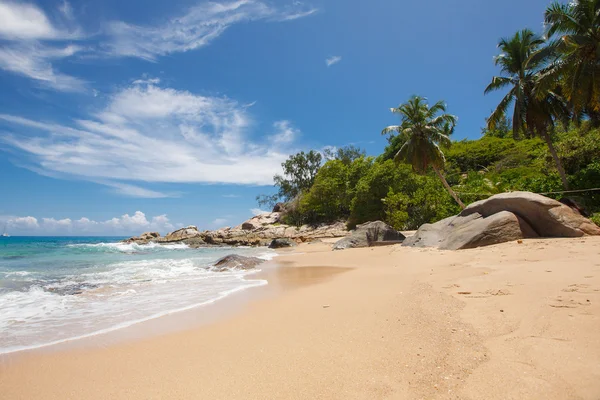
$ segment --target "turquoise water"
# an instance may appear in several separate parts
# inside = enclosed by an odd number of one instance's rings
[[[214,248],[190,249],[184,244],[159,245],[151,243],[147,245],[125,244],[115,237],[0,237],[0,354],[38,347],[114,330],[160,316],[210,303],[237,291],[267,283],[247,276],[250,272],[237,270],[218,272],[211,268],[217,259],[231,253],[255,256],[270,259],[275,254],[266,248]]]

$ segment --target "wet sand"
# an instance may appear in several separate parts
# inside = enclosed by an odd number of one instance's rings
[[[262,276],[270,281],[269,289],[210,323],[178,331],[110,344],[48,352],[33,352],[4,357],[0,364],[0,391],[3,399],[446,399],[600,399],[600,238],[532,240],[458,252],[403,248],[396,246],[332,252],[328,243],[303,245],[276,258],[283,268],[265,268]]]

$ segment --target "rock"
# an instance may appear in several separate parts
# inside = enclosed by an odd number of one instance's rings
[[[473,203],[463,210],[459,215],[465,216],[474,213],[478,213],[485,217],[503,211],[509,211],[526,221],[540,237],[578,237],[586,235],[600,235],[600,228],[592,222],[567,206],[557,201],[541,195],[528,192],[511,192],[496,195],[484,200]]]
[[[446,250],[455,250],[472,248],[521,239],[527,237],[536,237],[537,235],[527,223],[511,212],[503,211],[484,218],[480,213],[475,213],[464,216],[459,215],[454,217],[447,218],[434,224],[425,224],[412,236],[406,239],[403,245],[417,247],[436,247]]]
[[[375,242],[382,242],[386,241],[399,242],[404,240],[406,238],[402,234],[383,222],[378,221],[358,225],[356,228],[350,235],[336,242],[332,248],[335,250],[350,248],[369,247]]]
[[[275,249],[282,248],[294,247],[297,246],[296,242],[288,238],[278,238],[272,240],[269,246],[269,248]]]
[[[157,232],[145,232],[139,236],[135,236],[128,239],[123,240],[124,243],[129,243],[146,244],[150,242],[151,241],[160,240],[160,234]]]
[[[449,250],[465,249],[489,245],[527,238],[542,237],[577,237],[585,235],[600,235],[600,228],[571,208],[559,202],[537,194],[526,192],[511,192],[493,196],[485,200],[473,203],[463,210],[459,215],[445,219],[433,224],[425,224],[411,237],[404,241],[403,246],[424,247],[436,247]]]
[[[276,212],[281,213],[285,212],[287,208],[287,204],[282,202],[280,202],[274,205],[272,212]]]
[[[190,238],[182,240],[182,242],[186,244],[191,248],[198,248],[207,246],[207,243],[200,237],[192,237],[194,238]]]
[[[193,226],[187,226],[189,227],[179,229],[166,235],[163,239],[162,242],[176,242],[201,236],[199,231],[198,231],[197,227]]]
[[[266,213],[258,215],[244,222],[236,228],[243,230],[249,231],[253,231],[262,228],[266,226],[275,224],[279,223],[281,214],[277,212],[271,213]]]
[[[224,270],[239,269],[246,270],[255,268],[258,265],[266,261],[260,258],[252,257],[248,257],[232,254],[224,257],[220,259],[216,262],[214,266],[214,270],[221,272],[226,271]]]

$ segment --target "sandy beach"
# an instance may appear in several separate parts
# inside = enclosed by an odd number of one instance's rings
[[[240,309],[212,323],[155,336],[108,345],[56,351],[38,351],[4,356],[0,364],[0,391],[2,399],[586,399],[600,399],[600,237],[529,240],[464,251],[446,251],[406,248],[398,246],[331,251],[328,243],[305,244],[276,258],[279,267],[266,272],[273,295],[258,296]]]

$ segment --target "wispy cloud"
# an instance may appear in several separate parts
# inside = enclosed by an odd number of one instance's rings
[[[219,228],[223,227],[227,224],[229,220],[226,218],[216,218],[216,219],[212,221],[211,225],[215,228]]]
[[[241,196],[233,194],[226,194],[221,196],[224,198],[237,198],[241,197]]]
[[[74,92],[86,91],[86,83],[84,80],[56,71],[52,64],[54,60],[71,57],[82,49],[77,46],[70,45],[63,47],[46,46],[35,42],[28,42],[20,44],[9,44],[0,48],[0,68],[10,72],[30,78],[36,81],[41,85],[61,91]]]
[[[138,234],[144,231],[158,231],[164,233],[173,230],[175,227],[165,214],[156,216],[148,219],[144,213],[140,211],[136,211],[133,215],[126,214],[103,221],[97,221],[84,217],[77,219],[65,218],[61,219],[51,218],[38,218],[31,216],[20,217],[14,216],[0,216],[0,222],[7,225],[7,228],[11,234],[35,234],[39,235],[48,234],[113,234],[117,235],[132,234]]]
[[[105,27],[99,32],[88,34],[77,24],[73,7],[68,1],[64,0],[58,6],[52,21],[39,7],[32,4],[0,0],[0,39],[7,42],[0,50],[0,69],[30,78],[45,87],[61,91],[80,92],[87,89],[85,80],[59,72],[54,65],[55,61],[72,57],[84,52],[86,56],[136,57],[152,61],[169,54],[194,50],[208,45],[232,25],[253,21],[289,21],[315,14],[317,10],[296,1],[287,6],[276,6],[257,0],[239,0],[227,2],[201,2],[187,10],[184,14],[153,25],[137,25],[122,21],[112,21],[101,24]],[[86,43],[85,47],[72,45],[74,41],[80,43]]]
[[[252,214],[252,215],[256,216],[269,213],[269,211],[258,209],[260,208],[254,208],[250,209],[250,211]]]
[[[333,56],[326,58],[325,62],[327,66],[328,67],[329,67],[340,62],[342,59],[342,57],[340,56]]]
[[[275,129],[275,133],[269,137],[271,141],[277,144],[284,144],[293,142],[300,134],[300,130],[292,126],[291,122],[287,120],[282,120],[280,121],[276,121],[273,125]]]
[[[292,140],[299,132],[289,121],[281,121],[275,124],[280,129],[275,139],[262,135],[262,139],[252,139],[253,123],[247,109],[232,99],[197,95],[186,91],[161,87],[151,83],[135,83],[107,97],[106,105],[84,119],[75,120],[70,124],[34,121],[20,116],[0,114],[0,125],[6,125],[0,141],[25,155],[24,160],[29,160],[27,167],[37,172],[73,179],[82,179],[111,186],[123,194],[140,197],[162,197],[178,195],[158,192],[143,188],[143,182],[190,183],[217,183],[267,185],[272,183],[272,176],[280,170],[280,165],[294,149]]]
[[[226,31],[230,26],[241,23],[260,20],[275,21],[289,21],[308,16],[317,12],[315,8],[307,7],[298,1],[287,7],[279,8],[261,1],[253,0],[238,0],[229,2],[203,2],[189,9],[185,14],[156,25],[136,25],[120,21],[115,21],[108,24],[107,29],[109,40],[105,45],[107,53],[118,56],[128,56],[137,57],[149,60],[154,60],[158,57],[177,52],[185,52],[206,46]]]

